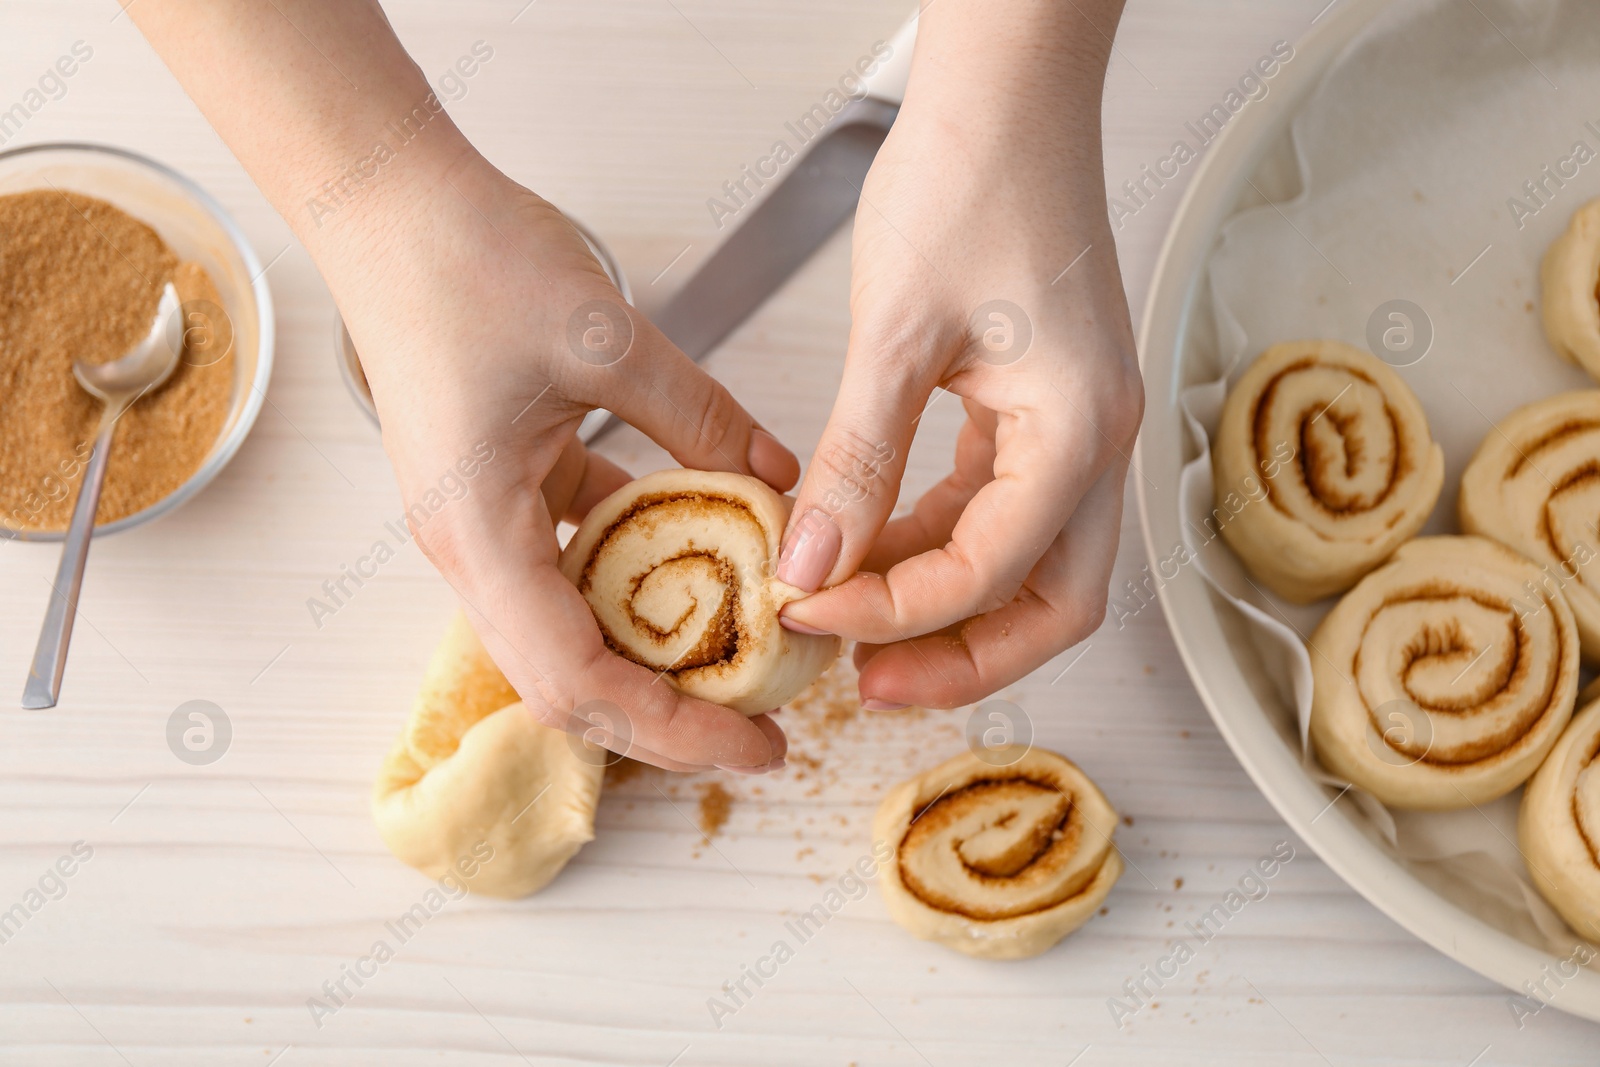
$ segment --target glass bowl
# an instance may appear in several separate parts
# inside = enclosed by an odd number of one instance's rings
[[[110,203],[154,229],[180,259],[201,264],[213,280],[233,329],[235,377],[229,411],[219,436],[201,465],[173,492],[141,511],[95,527],[96,536],[131,528],[172,511],[204,488],[236,453],[260,412],[272,368],[274,337],[273,310],[261,263],[236,223],[213,197],[186,177],[164,165],[122,148],[86,143],[44,143],[0,151],[0,196],[51,187],[92,196]],[[0,522],[0,537],[32,541],[61,541],[66,531],[17,530]]]

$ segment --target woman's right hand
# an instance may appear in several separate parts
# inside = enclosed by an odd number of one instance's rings
[[[608,649],[584,599],[558,571],[557,521],[580,521],[589,508],[630,479],[628,473],[582,446],[575,433],[586,413],[603,406],[641,430],[687,467],[753,474],[782,492],[792,487],[800,473],[795,457],[755,423],[735,399],[623,300],[572,225],[551,205],[468,153],[425,190],[390,198],[377,225],[356,241],[338,243],[324,268],[363,361],[413,531],[423,551],[455,589],[486,646],[529,708],[548,726],[584,732],[629,755],[668,768],[764,769],[781,762],[787,745],[776,723],[678,694],[654,672]]]

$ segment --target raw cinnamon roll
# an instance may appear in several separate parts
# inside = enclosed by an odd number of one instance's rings
[[[1585,205],[1574,214],[1566,231],[1548,249],[1542,265],[1543,315],[1546,337],[1560,354],[1581,366],[1592,376],[1600,378],[1600,199]]]
[[[1600,750],[1600,699],[1595,699],[1595,686],[1583,693],[1587,699],[1525,791],[1519,819],[1519,841],[1533,879],[1542,894],[1581,937],[1600,941],[1600,764],[1595,763]]]
[[[1281,597],[1303,604],[1348,589],[1422,527],[1437,500],[1443,481],[1443,452],[1431,439],[1425,413],[1411,390],[1389,366],[1365,352],[1334,341],[1304,341],[1274,346],[1257,359],[1228,394],[1212,453],[1216,506],[1211,520],[1253,574]]]
[[[1061,756],[1039,749],[1019,750],[1013,761],[1001,767],[966,753],[899,785],[885,797],[874,820],[874,838],[891,844],[895,853],[879,880],[886,904],[895,921],[918,937],[936,941],[971,956],[998,959],[1026,958],[1045,951],[1092,916],[1122,872],[1122,859],[1111,843],[1118,817],[1107,800],[1082,771]]]
[[[676,690],[753,715],[771,711],[798,695],[838,656],[839,638],[794,633],[779,626],[779,608],[807,594],[775,577],[780,544],[792,502],[755,478],[735,474],[670,469],[633,481],[592,509],[561,555],[560,568],[586,599],[609,647],[620,655],[660,673]]]
[[[1510,549],[1479,537],[1432,537],[1412,540],[1338,602],[1309,640],[1314,686],[1310,733],[1323,766],[1396,808],[1442,810],[1486,802],[1503,795],[1531,776],[1556,742],[1571,715],[1578,681],[1578,640],[1572,613],[1560,593],[1537,585],[1540,569]]]
[[[1600,515],[1600,389],[1559,394],[1517,410],[1487,434],[1463,475],[1458,502],[1459,520],[1464,531],[1489,537],[1524,554],[1543,568],[1542,585],[1560,589],[1574,612],[1585,658],[1600,661],[1600,567],[1587,566],[1600,558],[1595,519]]]
[[[508,898],[524,896],[545,886],[593,835],[593,823],[604,767],[603,759],[583,760],[580,740],[537,723],[489,657],[464,616],[458,613],[429,665],[411,717],[384,762],[372,794],[372,813],[385,843],[398,858],[434,879],[455,875],[474,892]]]

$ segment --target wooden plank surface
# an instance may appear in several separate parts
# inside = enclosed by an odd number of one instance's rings
[[[1028,711],[1040,742],[1075,758],[1133,821],[1119,839],[1131,866],[1100,917],[1041,959],[1009,965],[974,962],[912,939],[888,920],[875,891],[850,904],[718,1030],[706,1005],[867,850],[871,810],[887,785],[959,750],[966,712],[877,716],[785,711],[799,760],[772,779],[730,781],[731,818],[708,846],[696,828],[698,779],[644,772],[607,788],[595,840],[548,891],[518,903],[452,901],[319,1028],[306,1006],[429,888],[383,849],[367,811],[367,790],[452,606],[448,589],[410,545],[319,631],[304,606],[323,580],[367,549],[400,504],[376,436],[342,389],[332,359],[334,307],[304,253],[110,0],[8,0],[0,10],[0,105],[16,100],[77,39],[95,56],[13,141],[92,140],[132,146],[191,174],[234,212],[270,270],[280,340],[269,406],[239,456],[210,489],[168,519],[96,544],[62,705],[49,713],[6,711],[0,736],[0,911],[22,897],[80,839],[94,854],[0,951],[0,1062],[20,1064],[1035,1064],[1039,1065],[1593,1064],[1596,1029],[1551,1009],[1517,1027],[1505,992],[1414,940],[1351,891],[1303,846],[1270,887],[1120,1029],[1107,1001],[1168,953],[1191,921],[1290,834],[1226,749],[1186,679],[1156,607],[1117,622],[1002,695]],[[901,2],[464,0],[386,4],[425,71],[441,71],[480,39],[496,50],[452,112],[494,161],[598,230],[615,248],[644,307],[657,304],[719,237],[705,201],[901,19]],[[1133,0],[1118,41],[1106,107],[1108,178],[1114,187],[1160,156],[1274,41],[1302,36],[1326,0]],[[804,455],[828,412],[847,336],[848,238],[841,233],[709,362],[755,414]],[[51,546],[0,544],[0,675],[21,688],[56,557]],[[191,698],[221,705],[235,730],[228,755],[208,768],[178,762],[165,743],[170,713]],[[1117,233],[1131,299],[1138,308],[1182,183],[1173,183]],[[960,408],[946,396],[922,420],[907,491],[929,486],[947,463]],[[664,458],[627,430],[605,450],[640,473]],[[1144,564],[1130,498],[1117,586]]]

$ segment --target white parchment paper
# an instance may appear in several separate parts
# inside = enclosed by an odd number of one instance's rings
[[[1593,383],[1545,342],[1539,318],[1539,260],[1578,206],[1600,194],[1600,5],[1590,0],[1417,0],[1393,4],[1340,58],[1292,123],[1291,136],[1252,178],[1248,204],[1226,223],[1208,270],[1217,341],[1207,382],[1184,391],[1183,402],[1201,457],[1185,468],[1181,489],[1190,551],[1206,579],[1250,619],[1260,659],[1307,731],[1311,690],[1310,660],[1302,642],[1333,602],[1297,607],[1262,593],[1220,540],[1208,541],[1204,520],[1214,507],[1207,447],[1230,379],[1274,342],[1329,337],[1372,350],[1395,366],[1421,399],[1447,462],[1446,486],[1424,533],[1459,533],[1454,511],[1461,471],[1493,423],[1527,402]],[[1468,910],[1520,939],[1566,955],[1578,940],[1532,889],[1515,838],[1520,790],[1494,804],[1445,814],[1392,812],[1353,789],[1343,798],[1428,883]],[[1331,785],[1330,798],[1344,787],[1307,757],[1308,770]]]

